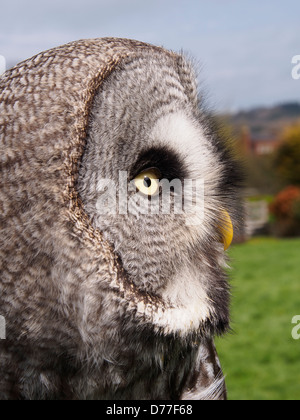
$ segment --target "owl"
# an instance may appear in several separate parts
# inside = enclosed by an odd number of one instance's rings
[[[203,106],[198,90],[194,66],[183,55],[137,41],[113,38],[103,38],[77,41],[42,53],[6,72],[0,80],[0,209],[0,315],[5,322],[5,339],[0,341],[0,399],[194,400],[226,399],[225,381],[214,345],[214,337],[228,331],[230,290],[227,275],[226,251],[242,223],[239,172],[236,161],[210,115]]]

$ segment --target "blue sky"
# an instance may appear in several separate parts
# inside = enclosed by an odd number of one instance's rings
[[[14,64],[43,50],[80,38],[111,36],[131,38],[163,46],[176,51],[182,50],[194,58],[200,71],[200,81],[206,92],[210,104],[218,110],[228,110],[247,109],[254,106],[270,105],[288,101],[300,101],[300,80],[296,81],[291,78],[292,64],[292,57],[300,54],[300,0],[146,0],[9,0],[1,4],[0,55],[5,56],[8,64]]]

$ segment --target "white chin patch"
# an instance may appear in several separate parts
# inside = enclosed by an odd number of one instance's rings
[[[161,291],[162,299],[166,307],[156,306],[140,301],[137,306],[138,315],[146,316],[157,329],[163,329],[166,334],[178,333],[182,335],[186,335],[199,329],[206,320],[210,319],[214,311],[213,306],[210,301],[205,290],[205,284],[202,285],[201,276],[190,268],[185,268],[174,278],[170,281],[166,288]]]

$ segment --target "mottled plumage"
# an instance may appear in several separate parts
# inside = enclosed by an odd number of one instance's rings
[[[40,54],[5,73],[0,82],[0,314],[6,320],[6,340],[0,340],[0,399],[224,399],[226,395],[224,380],[213,342],[214,335],[227,331],[229,324],[229,287],[225,273],[226,259],[220,237],[223,210],[227,210],[237,230],[241,213],[235,164],[199,103],[195,74],[190,64],[183,56],[139,42],[114,38],[78,41]],[[144,169],[157,167],[166,179],[203,179],[205,196],[203,224],[188,226],[185,214],[141,215],[139,206],[126,214],[104,212],[98,203],[104,192],[101,179],[111,179],[118,187],[120,171],[128,173],[128,184]],[[149,198],[143,197],[141,206],[146,206]]]

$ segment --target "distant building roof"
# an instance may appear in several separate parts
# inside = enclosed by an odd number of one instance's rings
[[[272,154],[279,146],[280,142],[277,138],[261,137],[260,138],[252,136],[249,130],[244,130],[243,135],[243,141],[244,147],[247,153],[251,153],[257,155],[265,155]]]
[[[252,150],[254,154],[259,155],[265,155],[272,154],[278,147],[280,142],[276,139],[269,139],[267,140],[260,140],[252,141]]]

